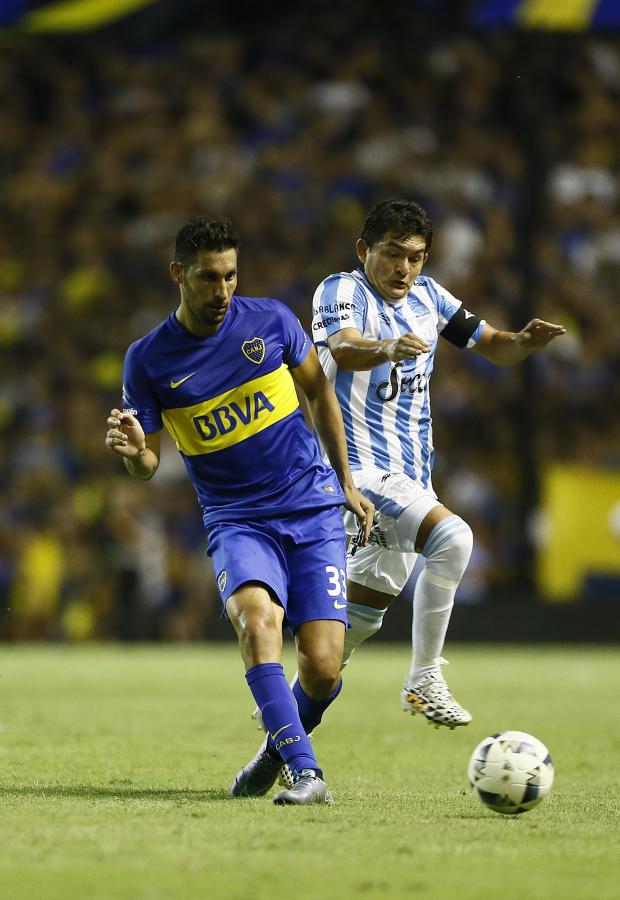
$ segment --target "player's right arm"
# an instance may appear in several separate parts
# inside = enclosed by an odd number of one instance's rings
[[[132,413],[113,408],[107,420],[106,446],[113,452],[122,457],[126,468],[131,476],[144,480],[151,479],[159,466],[160,454],[161,431],[145,434],[139,421]]]
[[[327,343],[330,351],[339,369],[347,371],[364,371],[372,369],[385,362],[397,362],[418,357],[422,353],[429,352],[431,348],[426,341],[412,333],[403,334],[398,338],[377,340],[365,338],[357,328],[343,328],[328,337]]]

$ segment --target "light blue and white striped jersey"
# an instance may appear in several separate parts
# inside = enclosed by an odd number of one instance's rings
[[[471,320],[471,331],[465,326],[465,338],[452,341],[461,346],[474,347],[482,332],[485,323],[462,309],[462,303],[430,277],[419,276],[406,297],[396,303],[388,303],[371,287],[362,268],[350,272],[331,275],[320,284],[314,294],[312,333],[322,367],[335,389],[342,411],[348,447],[350,465],[353,470],[373,466],[392,472],[403,472],[432,491],[431,472],[434,459],[429,387],[438,337],[458,312],[458,320]],[[345,328],[357,328],[364,338],[376,340],[397,338],[409,331],[426,340],[432,350],[414,359],[396,363],[386,362],[369,371],[339,371],[327,345],[328,337]],[[453,324],[446,334],[456,330]]]

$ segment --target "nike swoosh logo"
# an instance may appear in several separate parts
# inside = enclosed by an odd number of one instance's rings
[[[347,604],[346,602],[344,603],[338,603],[338,601],[334,601],[334,607],[337,609],[342,609],[346,608]]]
[[[273,741],[274,740],[275,740],[277,736],[278,735],[287,728],[291,726],[294,723],[288,723],[288,724],[284,726],[277,731],[271,735]]]
[[[196,373],[194,372],[193,372],[188,375],[177,381],[171,380],[170,382],[170,386],[173,390],[179,386],[186,381]]]

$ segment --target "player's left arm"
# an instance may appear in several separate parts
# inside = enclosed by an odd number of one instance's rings
[[[533,352],[544,347],[554,339],[566,333],[564,326],[551,323],[538,319],[532,319],[520,332],[510,332],[497,329],[485,322],[482,332],[473,349],[492,362],[499,365],[513,365],[522,361]]]
[[[374,506],[354,485],[349,467],[345,434],[341,410],[333,388],[321,368],[315,348],[311,347],[301,364],[290,371],[296,383],[304,393],[312,420],[345,495],[346,505],[356,516],[364,529],[364,539],[361,543],[366,544],[373,522]]]

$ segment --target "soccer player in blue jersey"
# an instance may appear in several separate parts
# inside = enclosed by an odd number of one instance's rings
[[[284,763],[292,772],[292,785],[275,796],[275,804],[330,803],[331,797],[308,736],[339,692],[346,617],[345,535],[339,508],[344,503],[367,536],[372,524],[374,506],[354,486],[349,468],[341,413],[333,389],[322,372],[314,347],[293,313],[280,301],[236,296],[238,239],[227,219],[193,219],[179,231],[170,273],[180,292],[180,306],[150,333],[130,346],[124,364],[123,410],[113,409],[108,417],[107,446],[122,458],[129,473],[138,479],[152,479],[159,465],[161,432],[164,425],[174,439],[198,495],[208,536],[208,546],[224,608],[236,631],[250,689],[269,733],[256,756],[238,772],[231,789],[232,796],[262,796],[273,786]],[[280,664],[283,623],[290,627],[296,638],[299,677],[291,689]],[[300,409],[295,384],[305,393],[313,420],[333,468],[325,465]]]
[[[350,626],[345,639],[344,666],[357,646],[380,629],[386,609],[408,580],[418,554],[424,556],[424,566],[414,588],[411,664],[400,696],[404,710],[425,716],[431,723],[452,728],[470,723],[472,716],[451,695],[441,671],[441,655],[457,588],[467,566],[473,543],[472,531],[465,521],[441,504],[431,485],[433,450],[429,387],[439,335],[459,348],[470,348],[499,365],[516,364],[566,331],[562,326],[535,319],[517,333],[498,330],[463,308],[462,303],[431,278],[421,274],[431,246],[433,227],[426,212],[413,201],[389,200],[377,204],[369,214],[356,247],[360,267],[352,272],[331,275],[321,283],[314,294],[312,333],[323,369],[334,386],[343,413],[350,463],[355,483],[376,506],[375,524],[367,547],[350,544],[347,558],[349,585],[347,610]]]

